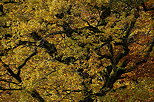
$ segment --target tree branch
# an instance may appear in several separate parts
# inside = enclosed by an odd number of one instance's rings
[[[57,71],[55,70],[53,71],[52,71],[48,73],[45,75],[44,76],[44,77],[38,79],[31,84],[34,84],[44,79],[46,79],[46,77],[55,72]]]
[[[30,45],[35,44],[35,42],[23,41],[19,41],[18,45],[17,43],[13,48],[4,49],[0,51],[0,56],[4,56],[7,55],[7,54],[9,51],[14,49],[20,46],[21,45],[25,45],[26,44]]]
[[[51,57],[53,54],[53,52],[54,54],[57,50],[54,44],[49,43],[47,40],[44,40],[46,39],[40,36],[35,32],[32,32],[31,35],[34,40],[39,41],[40,41],[39,47],[45,48]]]
[[[19,76],[20,76],[20,74],[22,67],[24,67],[26,64],[29,59],[30,61],[30,57],[31,58],[37,54],[37,50],[35,48],[35,50],[31,55],[26,58],[24,62],[20,65],[19,65],[17,69],[18,69],[18,71],[16,75]]]
[[[31,96],[34,98],[35,98],[40,102],[45,102],[45,101],[36,90],[34,90],[31,92]]]
[[[21,89],[0,89],[1,90],[5,91],[10,90],[23,90]]]
[[[127,30],[124,37],[122,38],[122,42],[117,44],[123,45],[122,46],[124,51],[124,52],[119,54],[115,59],[115,64],[118,64],[121,59],[125,56],[128,55],[128,54],[130,50],[128,47],[129,45],[128,39],[130,34],[131,34],[131,32],[134,27],[138,17],[140,16],[138,12],[139,11],[134,12],[137,14],[134,14],[134,18],[131,22],[130,25]]]
[[[13,72],[9,67],[9,65],[5,64],[0,58],[0,62],[1,61],[3,65],[10,74],[13,78],[14,77],[20,84],[22,82],[21,77]]]
[[[82,92],[84,90],[64,90],[61,92],[68,92],[66,91],[73,92]]]
[[[0,79],[0,81],[6,82],[9,83],[18,84],[18,83],[10,81],[4,79]]]

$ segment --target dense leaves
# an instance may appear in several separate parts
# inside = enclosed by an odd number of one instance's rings
[[[31,102],[35,101],[42,102],[50,101],[61,102],[73,101],[77,102],[116,101],[149,101],[149,102],[153,100],[153,87],[151,83],[153,83],[153,74],[154,58],[153,60],[154,52],[153,48],[154,46],[153,23],[153,6],[151,6],[152,1],[136,0],[76,0],[2,0],[0,3],[0,77],[0,93],[1,101],[9,101],[14,102],[18,101]],[[139,97],[143,94],[146,97]],[[112,96],[114,98],[108,98]]]

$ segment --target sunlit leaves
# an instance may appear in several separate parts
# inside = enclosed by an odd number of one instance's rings
[[[150,77],[153,75],[149,72],[152,70],[153,62],[153,51],[148,52],[152,41],[153,36],[152,29],[153,31],[152,24],[153,24],[151,14],[143,11],[140,6],[138,12],[136,9],[139,5],[140,1],[133,1],[133,4],[127,0],[115,1],[112,2],[108,0],[55,0],[27,0],[17,4],[8,3],[4,4],[5,17],[0,18],[1,23],[0,24],[0,37],[2,48],[1,52],[6,52],[2,54],[1,61],[2,62],[0,66],[2,66],[0,74],[5,81],[3,79],[1,86],[5,88],[23,88],[22,91],[13,93],[13,97],[18,97],[19,101],[36,101],[33,92],[35,89],[39,95],[47,101],[58,101],[62,102],[73,101],[78,101],[87,97],[94,99],[96,93],[102,92],[103,85],[106,85],[104,90],[111,88],[110,84],[113,84],[113,89],[115,90],[120,87],[125,86],[132,91],[126,95],[133,98],[131,101],[135,98],[130,95],[135,94],[134,89],[136,89],[139,93],[143,93],[139,90],[135,88],[139,87],[130,80],[135,80],[142,75]],[[120,79],[122,74],[128,69],[135,66],[138,69],[126,75],[128,79]],[[111,97],[116,99],[114,100],[123,100],[121,95],[117,98],[116,93]],[[16,76],[12,75],[6,70],[5,66],[9,67]],[[16,77],[21,77],[22,83],[16,84]],[[105,16],[107,7],[110,12],[109,15]],[[56,50],[51,54],[52,47],[50,45],[54,46]],[[35,48],[36,53],[27,60],[27,57],[34,53]],[[144,59],[148,62],[137,64]],[[135,16],[135,13],[139,13],[140,16]],[[147,90],[151,93],[151,88]],[[106,101],[111,101],[109,97]],[[20,64],[24,67],[19,68]],[[67,34],[71,31],[70,35]],[[149,53],[150,56],[146,55]]]

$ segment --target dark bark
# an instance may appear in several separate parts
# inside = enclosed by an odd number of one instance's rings
[[[84,99],[79,101],[80,102],[93,102],[94,100],[92,98],[93,93],[92,90],[88,90],[90,89],[86,86],[89,84],[92,84],[92,76],[91,76],[87,73],[83,71],[85,70],[81,68],[80,67],[77,71],[80,76],[84,79],[90,78],[91,80],[88,82],[83,81],[81,84],[82,84],[84,88],[83,91],[85,98]]]
[[[125,73],[125,67],[124,69],[120,68],[117,68],[117,71],[116,71],[112,73],[111,71],[109,78],[106,79],[108,80],[106,80],[104,85],[103,88],[105,87],[111,89],[113,88],[113,84],[119,79],[121,78],[121,75]]]
[[[95,33],[104,33],[101,31],[96,27],[90,25],[90,26],[87,27],[88,30],[89,28],[89,30],[94,32]]]
[[[45,48],[47,50],[47,54],[48,52],[50,56],[54,56],[52,55],[57,52],[57,50],[54,44],[49,43],[49,42],[42,37],[37,34],[39,33],[34,32],[32,33],[31,34],[32,38],[37,41],[40,41],[40,43],[39,47]]]
[[[20,76],[21,69],[26,65],[27,61],[31,59],[31,58],[37,54],[36,48],[35,50],[30,56],[26,58],[24,62],[20,65],[19,65],[17,69],[18,69],[18,71],[16,75],[19,76]]]
[[[35,55],[36,55],[37,52],[35,50],[35,52],[30,55],[30,56],[26,58],[24,62],[20,65],[18,66],[18,70],[17,74],[12,71],[12,69],[10,69],[9,65],[5,64],[0,58],[0,62],[1,61],[3,65],[11,76],[14,77],[20,84],[22,81],[22,80],[20,76],[21,68],[26,65],[27,61],[32,57]],[[19,45],[20,45],[20,44],[19,43]]]
[[[5,64],[0,58],[0,62],[1,61],[3,65],[11,76],[15,78],[20,84],[22,81],[21,77],[13,72],[9,67],[7,64]]]
[[[0,77],[0,81],[1,81],[14,84],[18,84],[18,83],[6,80],[7,79],[1,79]]]
[[[45,102],[45,101],[36,90],[33,90],[31,94],[31,96],[35,98],[40,102]]]
[[[73,33],[74,32],[75,32],[71,27],[69,23],[65,22],[63,23],[65,24],[61,25],[61,26],[65,32],[67,37],[71,37]]]
[[[133,21],[131,23],[129,27],[126,32],[125,36],[122,38],[122,42],[120,44],[123,48],[124,52],[120,54],[116,57],[114,57],[114,50],[112,44],[110,42],[112,41],[112,37],[109,37],[107,41],[108,48],[110,52],[110,57],[109,57],[112,65],[109,67],[111,67],[109,71],[109,68],[105,68],[107,69],[105,73],[104,72],[105,82],[101,90],[103,94],[105,88],[106,91],[106,89],[109,90],[113,88],[113,84],[121,77],[121,75],[125,73],[125,70],[124,69],[120,69],[117,67],[116,66],[118,63],[123,57],[128,55],[129,51],[128,45],[129,41],[128,43],[128,38],[136,22],[136,20],[139,16],[140,15],[135,15],[135,17]],[[122,64],[122,66],[126,66],[127,65],[127,61],[124,61]]]
[[[80,102],[94,102],[94,99],[93,99],[89,96],[85,98],[84,99],[79,101]]]
[[[71,15],[71,13],[72,5],[69,5],[69,7],[66,12],[66,14]]]
[[[5,34],[4,37],[4,39],[7,39],[12,37],[12,35],[10,34]]]
[[[4,15],[3,6],[4,5],[0,5],[0,16]]]
[[[1,90],[5,91],[10,90],[23,90],[21,89],[0,89]]]
[[[123,48],[124,52],[119,54],[115,59],[115,64],[117,65],[119,62],[123,57],[128,55],[129,51],[130,51],[128,47],[129,45],[129,40],[128,42],[129,38],[128,40],[130,33],[131,35],[131,32],[135,25],[136,21],[139,16],[138,12],[137,11],[135,15],[134,13],[135,16],[134,20],[132,20],[130,25],[127,30],[124,37],[122,38],[122,42],[119,43],[119,46],[120,44]],[[117,44],[117,43],[116,42],[116,44]]]
[[[64,13],[59,13],[61,14],[56,14],[55,16],[60,19],[62,19],[64,17]]]

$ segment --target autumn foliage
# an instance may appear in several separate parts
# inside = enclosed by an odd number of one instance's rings
[[[153,79],[154,75],[154,45],[153,22],[153,1],[149,0],[89,0],[1,0],[0,3],[0,101],[15,102],[113,102],[152,102],[154,99],[154,83]]]

